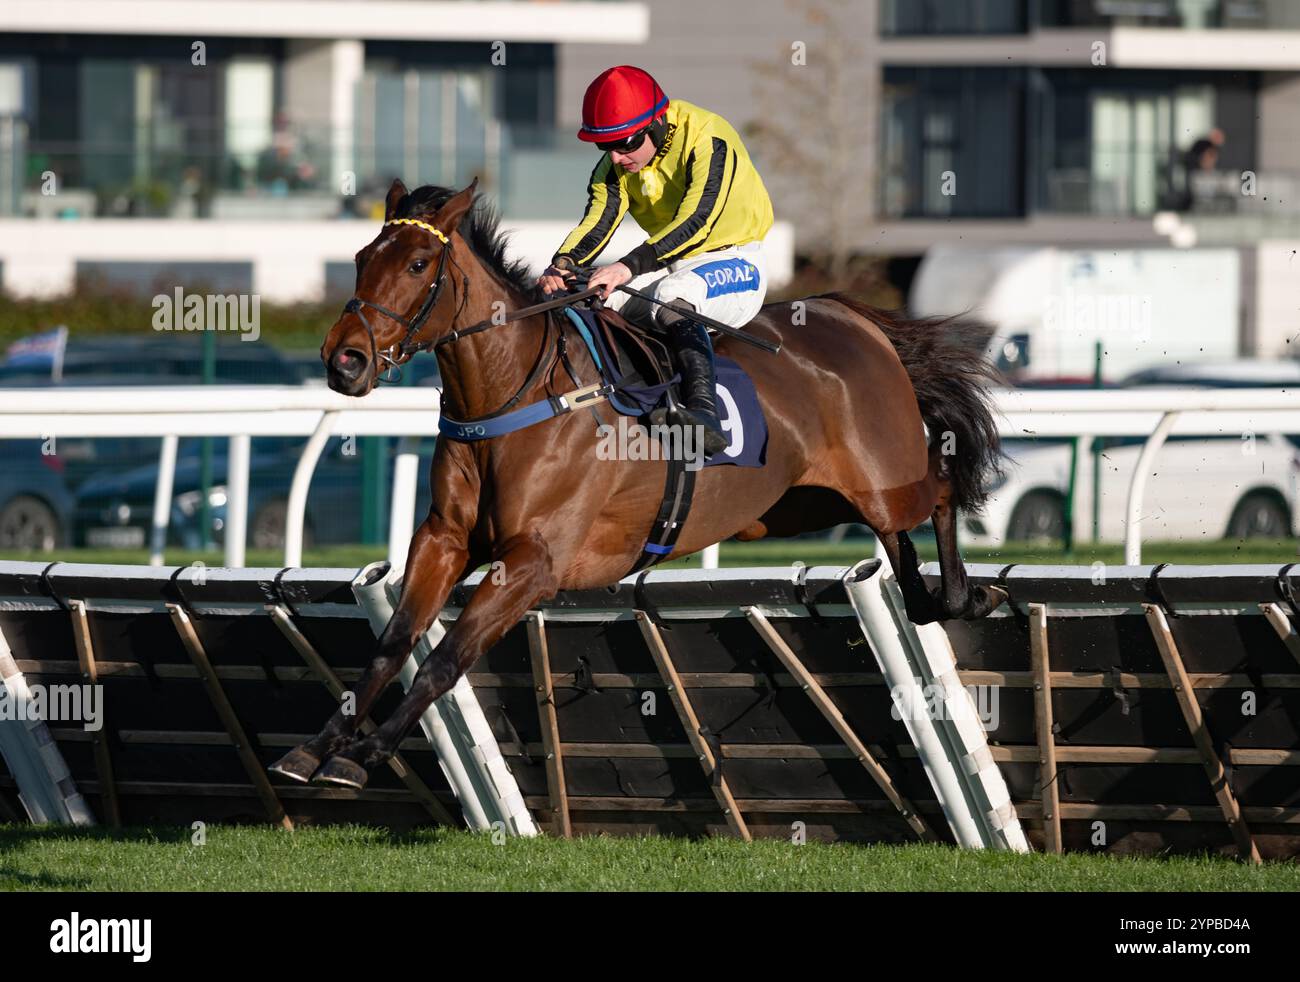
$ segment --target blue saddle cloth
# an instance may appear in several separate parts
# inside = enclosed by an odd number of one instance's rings
[[[726,449],[707,459],[705,466],[729,465],[759,467],[764,466],[768,434],[767,424],[753,381],[738,363],[724,356],[716,356],[716,365],[719,418],[730,442]],[[617,367],[617,360],[608,349],[603,333],[594,325],[595,311],[568,307],[564,310],[583,339],[604,381],[615,388],[608,401],[615,410],[624,416],[641,417],[662,404],[669,389],[675,389],[681,378],[676,376],[664,383],[648,385],[636,379],[625,378]]]

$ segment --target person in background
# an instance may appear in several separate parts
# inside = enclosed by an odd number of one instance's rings
[[[1190,211],[1198,200],[1195,188],[1197,175],[1214,172],[1217,168],[1220,151],[1225,142],[1225,135],[1222,129],[1215,127],[1204,136],[1196,140],[1183,156],[1183,188],[1179,197],[1177,211]]]

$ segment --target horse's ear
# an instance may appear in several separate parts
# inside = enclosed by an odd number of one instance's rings
[[[471,184],[448,200],[439,211],[437,217],[439,225],[443,228],[449,230],[458,228],[464,216],[473,205],[478,178],[476,177]]]
[[[385,221],[389,220],[393,218],[396,212],[398,205],[403,198],[407,196],[408,191],[403,182],[399,179],[395,179],[388,192],[386,198],[386,202]]]

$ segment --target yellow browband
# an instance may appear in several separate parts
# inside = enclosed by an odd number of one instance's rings
[[[423,229],[431,233],[445,244],[449,244],[448,238],[437,228],[425,222],[414,219],[393,219],[385,222],[384,227],[392,225],[412,225]]]

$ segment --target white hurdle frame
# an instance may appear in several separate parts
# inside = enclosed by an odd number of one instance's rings
[[[1002,774],[992,757],[985,733],[969,694],[961,684],[950,643],[940,624],[913,625],[906,615],[901,592],[886,562],[871,558],[850,567],[842,582],[891,692],[895,706],[913,742],[958,845],[1027,852],[1031,851]],[[942,693],[940,699],[927,699],[924,690]],[[933,704],[940,710],[934,713],[923,711]]]
[[[19,670],[4,634],[0,630],[0,699],[10,703],[0,715],[0,754],[17,784],[19,800],[33,822],[85,826],[96,825],[94,815],[76,787],[66,763],[45,722],[32,717],[31,698],[24,676]]]
[[[469,827],[477,831],[502,830],[511,835],[529,837],[541,834],[509,769],[467,677],[462,675],[454,687],[433,703],[420,717],[420,724],[459,803]],[[381,635],[400,597],[400,574],[386,562],[377,562],[363,568],[352,582],[352,590],[377,637]],[[404,690],[409,690],[419,667],[446,633],[437,619],[400,669],[399,678]]]

